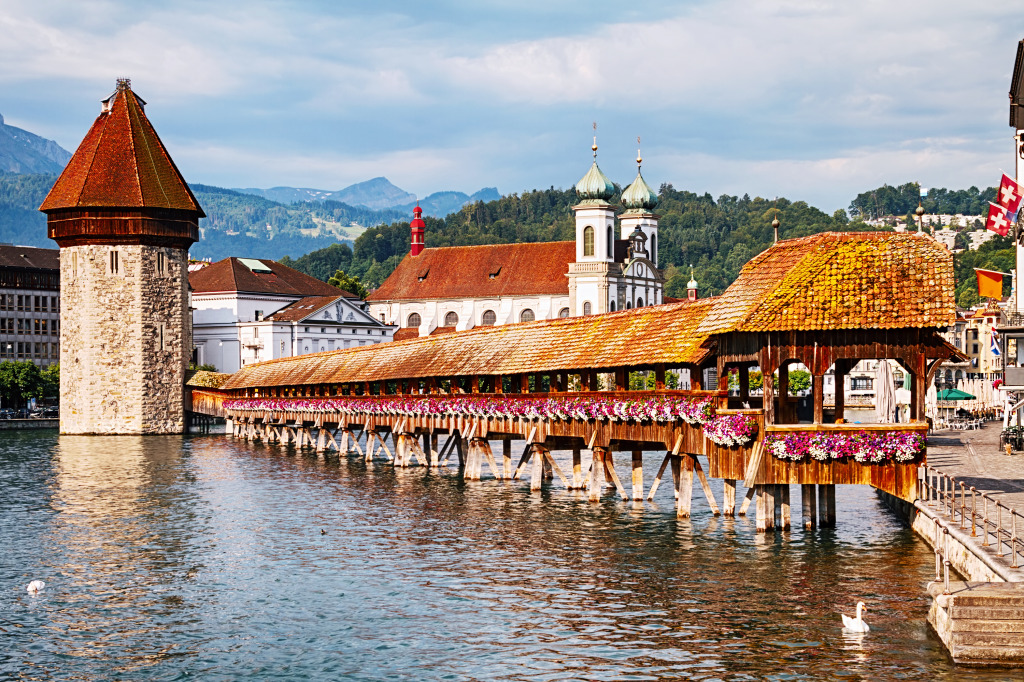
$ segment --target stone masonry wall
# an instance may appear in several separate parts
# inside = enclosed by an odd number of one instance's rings
[[[88,245],[61,248],[62,323],[61,328],[61,432],[72,434],[142,434],[181,433],[184,429],[183,394],[184,375],[191,352],[190,328],[188,324],[186,254],[182,249],[133,245]],[[116,272],[112,272],[111,252],[116,252]]]

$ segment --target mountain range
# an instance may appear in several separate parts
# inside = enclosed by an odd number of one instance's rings
[[[7,125],[0,114],[0,171],[12,173],[30,173],[59,174],[71,157],[70,153],[51,140],[46,139],[17,127]]]
[[[285,256],[297,257],[310,251],[340,242],[352,242],[369,227],[410,219],[416,196],[396,186],[382,176],[335,191],[286,187],[236,190],[197,184],[191,186],[207,217],[199,221],[201,240],[190,251],[192,257],[218,259],[233,255],[279,259]],[[36,210],[72,155],[55,142],[16,127],[6,125],[0,116],[0,242],[52,248],[54,243],[47,238],[45,216]],[[418,202],[428,216],[442,217],[469,204],[501,198],[495,188],[485,188],[471,195],[455,191],[436,192]]]
[[[492,201],[501,197],[496,188],[484,188],[470,195],[457,191],[435,192],[418,201],[416,196],[394,185],[385,177],[378,177],[335,191],[308,188],[276,187],[266,189],[252,188],[233,188],[237,192],[259,196],[283,204],[288,204],[318,201],[335,201],[355,207],[363,207],[376,210],[395,209],[410,212],[417,203],[427,216],[442,217],[460,209],[464,206],[479,201]]]

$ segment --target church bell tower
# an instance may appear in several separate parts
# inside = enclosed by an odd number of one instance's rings
[[[198,240],[198,219],[206,216],[147,118],[144,101],[133,92],[128,79],[118,79],[115,92],[102,103],[101,112],[39,209],[47,214],[48,236],[60,246],[61,305],[60,384],[61,402],[60,431],[66,434],[178,434],[184,431],[184,379],[192,348],[188,303],[187,255],[189,246]]]

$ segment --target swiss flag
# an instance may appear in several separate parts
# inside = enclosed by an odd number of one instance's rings
[[[1005,208],[1009,214],[1015,214],[1019,209],[1022,199],[1022,191],[1020,185],[1014,180],[1005,174],[1003,174],[997,196],[997,203]]]
[[[986,229],[993,231],[1002,236],[1007,236],[1011,223],[1011,219],[1007,213],[1007,209],[1003,206],[996,204],[990,202],[990,207],[987,218],[986,225]]]

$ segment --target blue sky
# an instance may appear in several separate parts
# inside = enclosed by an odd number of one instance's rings
[[[691,191],[798,198],[829,211],[847,206],[856,193],[885,183],[920,182],[926,186],[987,186],[1014,165],[1007,94],[1017,41],[1024,36],[1024,2],[808,1],[605,2],[565,3],[531,0],[492,2],[191,2],[4,0],[0,10],[0,110],[7,122],[53,139],[73,151],[119,76],[127,76],[188,181],[235,187],[289,185],[333,190],[380,174],[419,196],[445,189],[468,191],[495,185],[502,193],[573,184],[590,165],[591,121],[598,121],[599,163],[612,180],[627,184],[635,174],[636,137],[641,135],[646,179],[655,187],[664,181]]]

